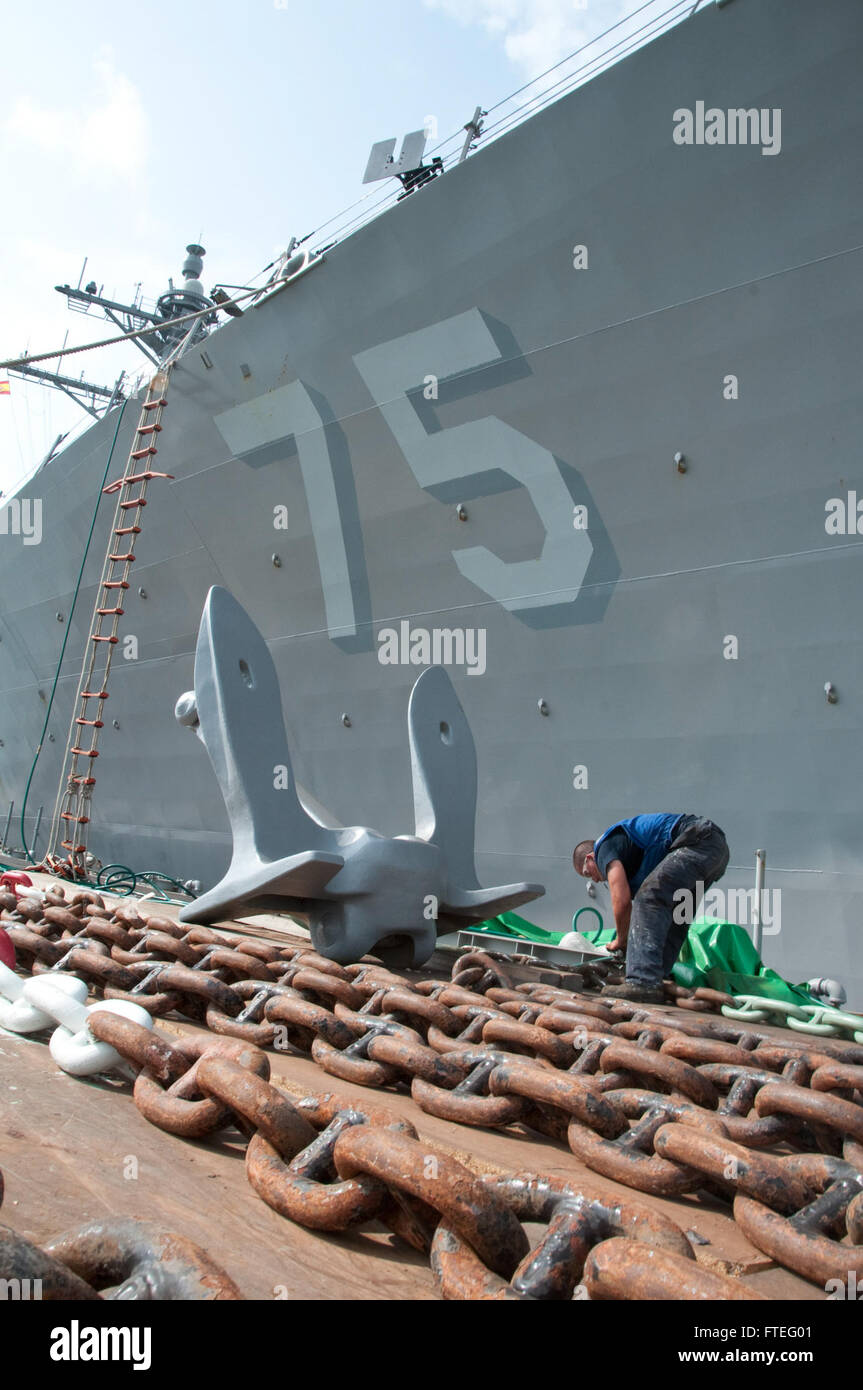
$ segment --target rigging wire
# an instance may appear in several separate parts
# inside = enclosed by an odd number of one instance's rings
[[[627,45],[614,58],[615,63],[662,31],[661,26],[674,11],[678,12],[664,27],[671,27],[680,16],[680,10],[691,0],[674,0],[673,4],[659,15],[653,17],[632,34],[624,36],[608,49],[566,75],[545,91],[504,116],[484,133],[488,135],[496,131],[495,139],[525,119],[524,113],[535,103],[540,103],[531,114],[535,114],[552,100],[556,100],[597,74],[589,71],[623,45]],[[562,91],[556,92],[556,87],[561,87]],[[579,81],[573,81],[581,74]]]
[[[672,5],[580,67],[570,72],[513,111],[505,114],[483,133],[487,144],[490,134],[498,138],[518,122],[519,116],[533,106],[533,115],[550,101],[558,99],[573,81],[578,74],[608,58],[622,44],[629,44],[615,61],[656,33],[644,34],[651,25],[659,25],[671,15],[666,28],[680,21],[691,0],[675,0]],[[214,311],[211,306],[147,328],[132,330],[111,338],[76,347],[0,361],[0,370],[20,367],[32,363],[80,353],[155,334],[167,328],[201,318]],[[367,210],[342,223],[333,234],[336,239],[349,235],[374,218],[397,198],[395,188],[382,193],[374,189],[305,235],[297,244],[308,242],[324,229],[373,198],[378,198]],[[601,33],[492,106],[486,114],[497,110],[559,68],[602,40],[654,4],[657,0],[646,0],[643,4]],[[431,156],[462,136],[462,127],[427,151]],[[262,291],[258,288],[234,297],[234,304],[258,296]],[[253,275],[252,280],[263,274],[276,262]],[[455,157],[454,149],[444,160],[444,165]]]
[[[628,45],[611,60],[616,62],[654,36],[687,18],[687,9],[692,13],[692,0],[676,0],[663,11],[649,17],[635,30],[621,37],[613,44],[532,97],[513,111],[507,112],[481,133],[485,145],[491,143],[530,115],[534,114],[579,84],[573,80],[581,73],[581,83],[597,74],[589,72],[590,67],[596,69],[624,45]],[[399,198],[396,190],[392,187],[367,209],[344,222],[339,220],[374,196],[374,190],[332,217],[301,239],[301,243],[308,241],[324,228],[340,223],[331,235],[338,240],[351,234],[370,222]],[[662,0],[646,0],[640,6],[527,83],[493,105],[485,114],[498,110],[547,76],[605,39],[616,30]],[[430,157],[458,140],[459,146],[443,157],[445,168],[451,168],[463,144],[465,127],[461,127],[426,152]]]
[[[372,188],[353,203],[336,213],[303,237],[297,244],[300,245],[314,237],[321,231],[346,214],[375,196],[380,194],[380,189]],[[451,140],[456,137],[447,137]]]
[[[538,75],[488,109],[487,114],[490,114],[556,70],[572,58],[606,37],[615,30],[655,3],[655,0],[645,0],[645,2],[629,14],[624,16],[616,23]],[[686,0],[687,4],[692,0]]]
[[[157,333],[162,333],[165,329],[199,319],[216,311],[219,306],[211,304],[204,308],[151,326],[147,328],[131,330],[111,338],[73,347],[64,346],[57,350],[8,360],[0,362],[0,370],[18,367],[36,362],[80,353]],[[231,298],[232,305],[261,294],[261,289],[254,289]]]

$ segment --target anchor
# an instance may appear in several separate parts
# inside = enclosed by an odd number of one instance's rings
[[[415,682],[409,699],[408,718],[416,833],[391,838],[365,826],[341,827],[317,804],[303,802],[293,776],[276,670],[266,643],[247,613],[225,588],[212,587],[203,610],[196,650],[193,691],[181,695],[174,712],[178,722],[194,730],[205,746],[218,780],[231,823],[233,850],[229,870],[216,885],[179,911],[182,922],[207,923],[227,917],[273,911],[305,917],[317,952],[344,965],[372,952],[391,966],[420,965],[431,955],[438,935],[486,919],[544,895],[544,886],[522,882],[482,889],[476,874],[474,853],[477,777],[475,746],[468,722],[446,671],[440,665],[427,668]]]

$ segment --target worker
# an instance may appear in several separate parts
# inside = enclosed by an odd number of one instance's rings
[[[618,985],[606,985],[603,994],[646,1003],[662,1003],[665,997],[661,981],[669,975],[693,919],[696,900],[725,873],[730,855],[723,831],[708,819],[686,814],[658,813],[640,815],[614,823],[595,841],[583,840],[573,850],[573,865],[577,873],[596,882],[607,881],[617,933],[607,948],[626,953],[625,981]]]

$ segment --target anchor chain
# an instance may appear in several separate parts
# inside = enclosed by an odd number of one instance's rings
[[[79,1229],[62,1234],[41,1247],[0,1223],[0,1277],[7,1281],[15,1280],[44,1301],[154,1300],[211,1301],[242,1300],[243,1295],[224,1270],[197,1245],[183,1237],[163,1231],[152,1223],[115,1218],[86,1224]]]
[[[531,1129],[564,1143],[590,1170],[642,1192],[665,1197],[704,1190],[728,1204],[750,1241],[782,1265],[816,1281],[863,1268],[863,1048],[833,1038],[778,1037],[698,1009],[679,1016],[543,984],[514,985],[506,966],[482,951],[459,957],[451,979],[407,979],[368,959],[343,967],[307,947],[285,946],[139,914],[130,904],[111,909],[97,893],[52,891],[0,898],[0,915],[22,963],[35,973],[27,983],[10,971],[0,977],[0,1024],[34,1032],[55,1020],[76,1040],[77,1052],[135,1074],[134,1101],[149,1120],[173,1133],[198,1139],[234,1122],[249,1139],[247,1173],[255,1191],[289,1218],[320,1230],[384,1216],[400,1234],[429,1251],[442,1288],[484,1290],[478,1297],[547,1297],[523,1290],[514,1234],[505,1259],[492,1255],[482,1236],[459,1228],[440,1193],[464,1190],[476,1204],[479,1179],[421,1143],[409,1122],[373,1107],[347,1112],[330,1096],[295,1105],[270,1083],[266,1049],[310,1057],[329,1075],[383,1091],[409,1092],[419,1110],[467,1125]],[[630,1290],[674,1284],[678,1249],[651,1273],[627,1231],[606,1225],[602,1257],[582,1259],[578,1274],[595,1297],[614,1296],[622,1278]],[[210,1035],[168,1040],[155,1034],[153,1020],[169,1013],[207,1026]],[[428,1188],[412,1144],[450,1175],[447,1186]],[[767,1151],[779,1145],[794,1150],[779,1157]],[[84,1005],[88,986],[102,999]],[[508,1208],[519,1222],[527,1206]]]

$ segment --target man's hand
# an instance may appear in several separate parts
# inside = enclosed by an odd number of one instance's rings
[[[611,904],[616,926],[616,935],[608,945],[609,950],[626,951],[631,912],[632,900],[628,881],[622,862],[614,859],[609,865],[607,871],[607,880],[610,892]]]

